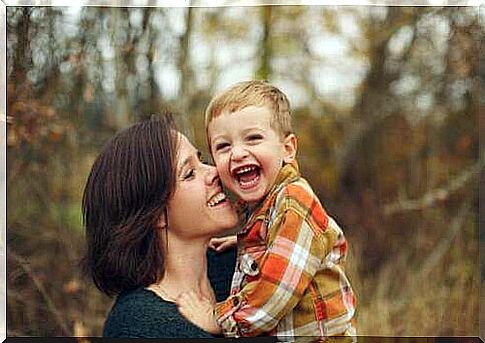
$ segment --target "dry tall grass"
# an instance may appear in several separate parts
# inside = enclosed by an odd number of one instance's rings
[[[368,275],[359,275],[359,264],[366,263],[359,258],[359,242],[353,243],[354,252],[349,260],[350,273],[358,295],[358,334],[369,336],[479,336],[479,292],[480,286],[478,232],[474,214],[466,208],[455,222],[443,227],[442,237],[431,244],[436,248],[430,251],[408,250],[398,252],[379,269]],[[415,246],[419,247],[419,243],[415,241]]]

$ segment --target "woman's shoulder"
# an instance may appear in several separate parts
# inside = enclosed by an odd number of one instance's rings
[[[237,252],[237,247],[233,247],[228,249],[221,252],[216,252],[212,249],[209,248],[207,251],[208,262],[209,272],[217,272],[222,267],[230,271],[234,271],[235,263]]]
[[[178,311],[175,304],[170,302],[165,301],[149,290],[142,288],[136,290],[118,295],[109,313],[104,326],[103,337],[134,337],[156,338],[173,337],[211,337],[209,334],[203,331],[183,318]]]
[[[237,250],[237,248],[231,248],[222,252],[216,252],[209,248],[207,252],[208,266],[208,276],[216,296],[216,300],[219,302],[224,300],[229,296],[231,283],[235,269]]]
[[[143,312],[139,315],[147,314],[146,312],[154,310],[169,308],[171,303],[168,302],[155,295],[153,292],[144,288],[138,288],[138,289],[131,291],[119,294],[116,299],[110,313],[117,312],[126,312],[135,311],[139,312],[140,308],[147,309]]]

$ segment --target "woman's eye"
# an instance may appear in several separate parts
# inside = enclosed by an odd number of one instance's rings
[[[183,180],[186,180],[194,177],[195,175],[195,170],[193,169],[188,170],[185,174],[184,172]]]

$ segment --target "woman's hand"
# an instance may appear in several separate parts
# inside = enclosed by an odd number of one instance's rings
[[[196,295],[192,290],[179,295],[176,302],[179,312],[187,319],[204,330],[212,334],[220,334],[221,330],[216,321],[213,304],[209,299]]]
[[[237,239],[236,235],[233,235],[229,236],[212,238],[209,243],[209,247],[217,252],[221,252],[233,247],[237,246]]]

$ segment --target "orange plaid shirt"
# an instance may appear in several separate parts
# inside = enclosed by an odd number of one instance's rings
[[[324,337],[337,335],[356,336],[354,313],[356,304],[355,296],[344,270],[344,265],[348,246],[342,231],[335,221],[327,215],[318,199],[307,182],[299,175],[297,163],[286,165],[281,169],[274,186],[265,199],[249,216],[243,228],[238,233],[238,254],[235,273],[233,278],[230,296],[223,302],[217,304],[215,308],[218,323],[227,337],[254,336],[264,334],[285,338],[299,336],[307,336]]]

